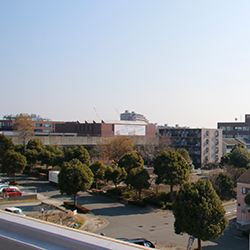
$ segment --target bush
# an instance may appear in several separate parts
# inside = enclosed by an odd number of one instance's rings
[[[108,195],[109,194],[116,195],[116,188],[111,188],[107,190]],[[117,190],[117,195],[120,196],[122,195],[122,189],[118,187]]]
[[[148,197],[143,200],[143,201],[148,204],[150,204],[157,207],[157,208],[161,208],[163,207],[165,203],[164,202],[159,200],[159,199],[151,197]]]
[[[160,192],[159,196],[159,200],[162,201],[166,202],[165,203],[170,200],[170,193],[168,192]]]
[[[66,208],[77,209],[77,212],[89,213],[90,210],[82,206],[77,204],[75,207],[74,204],[69,202],[64,202],[64,205]]]
[[[142,207],[146,207],[148,205],[144,202],[142,202],[133,200],[129,200],[128,203],[136,206]]]

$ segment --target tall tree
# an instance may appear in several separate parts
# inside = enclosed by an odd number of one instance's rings
[[[43,143],[40,139],[30,139],[27,144],[26,149],[29,150],[27,149],[33,150],[33,149],[37,151],[39,153],[41,153],[45,148],[45,147]]]
[[[154,160],[154,172],[157,176],[156,180],[156,184],[161,184],[170,185],[170,196],[171,194],[170,200],[173,201],[173,186],[181,184],[185,181],[189,181],[189,172],[190,168],[186,161],[178,152],[174,151],[163,151],[160,155],[156,156]]]
[[[127,177],[127,181],[134,189],[138,191],[139,197],[139,201],[141,201],[141,193],[142,189],[147,189],[151,186],[150,185],[149,181],[150,177],[146,169],[142,166],[139,167],[133,168],[132,168],[129,173]]]
[[[247,168],[247,170],[250,166],[250,152],[241,144],[236,144],[230,153],[229,156],[230,157],[229,161],[229,165],[232,165],[237,168]]]
[[[33,123],[30,116],[27,114],[20,114],[20,115],[16,117],[14,125],[14,130],[17,132],[20,139],[20,141],[24,148],[24,151],[26,148],[26,144],[28,140],[28,138],[32,135],[34,131],[33,130]]]
[[[229,222],[225,216],[226,212],[224,208],[220,199],[213,188],[210,182],[205,180],[199,180],[195,183],[188,182],[183,184],[180,189],[177,195],[173,204],[173,211],[175,219],[174,228],[176,234],[181,234],[186,233],[198,239],[198,250],[201,250],[201,240],[205,241],[209,240],[213,240],[221,236],[227,227]]]
[[[188,152],[185,148],[180,148],[176,150],[177,152],[181,154],[183,158],[187,161],[188,164],[192,164],[192,160]]]
[[[100,180],[104,180],[106,167],[101,161],[98,161],[94,162],[94,163],[90,165],[90,168],[94,175],[94,179],[96,184],[96,190],[98,187],[98,183]]]
[[[99,144],[100,151],[102,156],[105,157],[109,158],[111,160],[115,160],[113,161],[118,162],[121,157],[127,153],[132,152],[134,148],[134,142],[129,137],[123,136],[117,136],[119,137],[107,138],[103,138],[103,142]]]
[[[76,197],[78,192],[83,191],[87,191],[90,187],[93,181],[93,174],[89,167],[84,164],[77,159],[73,159],[69,162],[64,162],[61,168],[61,170],[58,177],[58,187],[60,190],[61,194],[73,195],[74,197],[74,205],[78,204],[77,203],[77,199]]]
[[[26,160],[25,156],[24,156],[18,152],[16,152],[13,150],[7,150],[3,156],[2,159],[1,171],[4,173],[11,174],[13,174],[13,181],[15,184],[15,174],[18,173],[22,173],[27,163]]]
[[[72,148],[67,148],[65,151],[65,161],[69,162],[71,160],[75,158],[82,162],[82,163],[87,165],[88,167],[90,163],[90,156],[88,152],[82,145],[77,145],[79,146],[75,146],[71,149]]]
[[[233,186],[233,183],[230,176],[224,173],[220,173],[217,175],[216,182],[219,188],[220,193],[220,197],[224,197],[225,195],[230,194],[231,191]]]
[[[131,169],[139,167],[144,166],[144,162],[141,156],[138,155],[136,151],[132,151],[134,152],[126,153],[118,162],[118,166],[120,167],[124,167],[128,174]]]
[[[11,139],[1,134],[0,135],[0,161],[6,151],[9,150],[14,149],[14,144]]]
[[[106,168],[105,174],[105,178],[109,181],[109,180],[112,181],[115,186],[116,190],[116,196],[118,196],[118,184],[125,180],[127,176],[127,172],[126,172],[125,168],[117,167],[118,166],[113,166],[111,165]]]

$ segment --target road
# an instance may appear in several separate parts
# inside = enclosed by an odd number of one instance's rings
[[[83,192],[78,194],[78,204],[84,205],[86,208],[90,209],[92,213],[99,215],[108,221],[108,225],[97,233],[101,232],[110,237],[115,238],[131,238],[144,237],[153,242],[157,242],[157,247],[161,246],[164,249],[172,244],[185,248],[187,245],[188,239],[188,235],[175,235],[173,227],[174,221],[174,217],[170,211],[159,211],[142,209],[130,205],[126,205],[105,197],[101,196],[92,195],[86,192]],[[203,249],[208,250],[228,250],[232,249],[243,250],[248,250],[248,239],[238,237],[231,233],[234,228],[234,219],[230,219],[230,224],[224,235],[215,241],[202,242]],[[38,191],[51,198],[62,201],[72,201],[73,197],[61,196],[58,190],[46,181],[41,180],[34,177],[25,178],[18,175],[17,179],[20,184],[28,189],[32,189],[37,188]],[[236,204],[226,205],[227,216],[235,214]],[[197,242],[193,245],[197,247]]]

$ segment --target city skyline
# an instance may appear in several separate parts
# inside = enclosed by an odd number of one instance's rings
[[[185,2],[167,1],[109,1],[50,1],[36,2],[25,0],[20,2],[16,1],[0,1],[0,30],[1,34],[0,45],[0,80],[1,84],[0,101],[0,118],[7,114],[34,113],[55,121],[78,120],[120,120],[120,114],[128,110],[144,115],[152,123],[196,127],[216,128],[218,122],[234,122],[236,117],[238,122],[244,122],[245,114],[250,113],[248,106],[248,96],[250,75],[248,71],[250,62],[249,35],[248,28],[250,21],[249,15],[250,5],[249,1],[216,1],[202,2],[197,0]]]

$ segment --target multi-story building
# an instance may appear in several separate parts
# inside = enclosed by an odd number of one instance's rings
[[[215,164],[219,163],[220,159],[222,155],[222,129],[191,128],[185,127],[177,127],[159,126],[159,136],[169,136],[171,140],[171,146],[176,149],[181,148],[185,148],[188,152],[193,161],[194,167],[199,168],[210,163]]]
[[[149,123],[149,122],[144,115],[140,114],[138,114],[133,111],[131,113],[127,110],[126,109],[125,113],[120,114],[120,120],[125,121],[142,121],[148,123]]]
[[[243,138],[250,139],[250,129],[249,131],[250,123],[250,114],[246,114],[245,117],[245,122],[236,122],[238,121],[232,122],[219,122],[217,123],[217,127],[218,129],[222,129],[223,133],[223,138]]]
[[[56,130],[56,125],[59,124],[66,123],[64,122],[51,121],[50,119],[46,119],[42,118],[39,116],[33,114],[30,116],[33,124],[33,129],[34,133],[54,133]],[[11,115],[5,115],[1,121],[0,119],[0,131],[14,131],[14,127],[15,119],[17,116]]]
[[[62,124],[56,124],[56,133],[75,133],[79,136],[86,136],[107,137],[111,137],[120,135],[131,136],[154,138],[156,137],[156,125],[150,125],[144,122],[138,121],[103,121],[97,122],[99,121],[80,121],[66,122]]]

